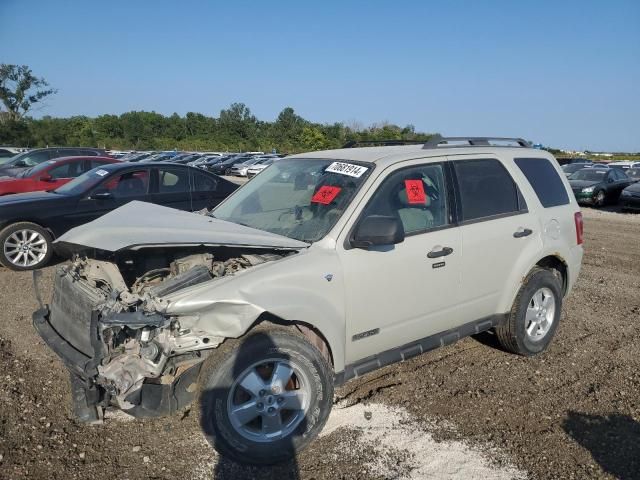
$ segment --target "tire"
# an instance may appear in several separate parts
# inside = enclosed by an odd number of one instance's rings
[[[595,193],[593,198],[594,198],[593,202],[594,206],[598,208],[604,206],[606,199],[606,195],[604,191],[600,190]]]
[[[497,337],[503,348],[513,353],[525,356],[532,356],[543,352],[549,345],[557,329],[560,319],[563,299],[561,285],[557,276],[549,270],[535,266],[527,276],[517,295],[506,322],[495,329]],[[545,305],[547,304],[538,310],[537,304]]]
[[[229,168],[227,168],[224,173],[225,176],[231,176],[231,169]]]
[[[333,401],[333,371],[318,349],[303,337],[282,329],[259,330],[238,341],[233,341],[228,345],[222,344],[222,352],[214,352],[203,367],[200,377],[200,394],[201,425],[209,442],[222,455],[237,462],[258,465],[267,465],[284,462],[292,458],[315,438],[324,426],[331,410]],[[299,389],[291,389],[295,384]]]
[[[43,267],[49,262],[53,254],[52,241],[52,236],[47,230],[36,224],[29,222],[20,222],[8,226],[0,232],[0,263],[9,269],[18,271],[31,270]],[[25,250],[20,250],[24,244]]]

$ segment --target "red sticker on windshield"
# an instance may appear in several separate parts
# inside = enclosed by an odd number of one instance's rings
[[[318,203],[326,205],[332,202],[341,191],[340,187],[333,186],[329,186],[325,185],[320,188],[313,196],[311,199],[311,203]]]
[[[422,180],[405,180],[405,186],[407,198],[409,204],[426,204],[426,195],[424,189],[424,185]]]

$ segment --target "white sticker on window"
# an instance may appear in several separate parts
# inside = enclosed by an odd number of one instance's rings
[[[353,164],[338,162],[334,162],[330,165],[329,165],[325,171],[326,172],[336,173],[353,177],[358,178],[362,176],[368,169],[368,167]]]
[[[100,176],[103,177],[108,174],[108,171],[100,169],[100,170],[95,171],[95,174]]]

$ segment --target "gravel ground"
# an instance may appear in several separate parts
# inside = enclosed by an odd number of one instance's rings
[[[326,432],[292,464],[268,469],[248,469],[220,461],[202,438],[195,410],[160,419],[135,420],[113,411],[103,426],[76,425],[71,419],[67,374],[56,357],[40,342],[29,321],[36,304],[31,287],[31,274],[0,271],[0,478],[110,478],[300,478],[304,479],[435,478],[466,479],[531,478],[535,479],[640,478],[640,216],[585,209],[586,252],[582,274],[572,295],[566,301],[561,326],[549,351],[540,357],[525,359],[498,350],[491,335],[471,338],[351,382],[337,391],[335,410]],[[53,268],[44,270],[44,284],[50,286]]]

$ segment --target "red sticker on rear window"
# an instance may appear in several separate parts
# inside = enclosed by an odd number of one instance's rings
[[[320,188],[313,196],[311,199],[311,203],[318,203],[326,205],[332,202],[341,191],[340,187],[333,186],[329,186],[325,185]]]
[[[405,187],[407,196],[407,200],[409,204],[426,204],[426,195],[424,189],[424,185],[422,180],[405,180]]]

